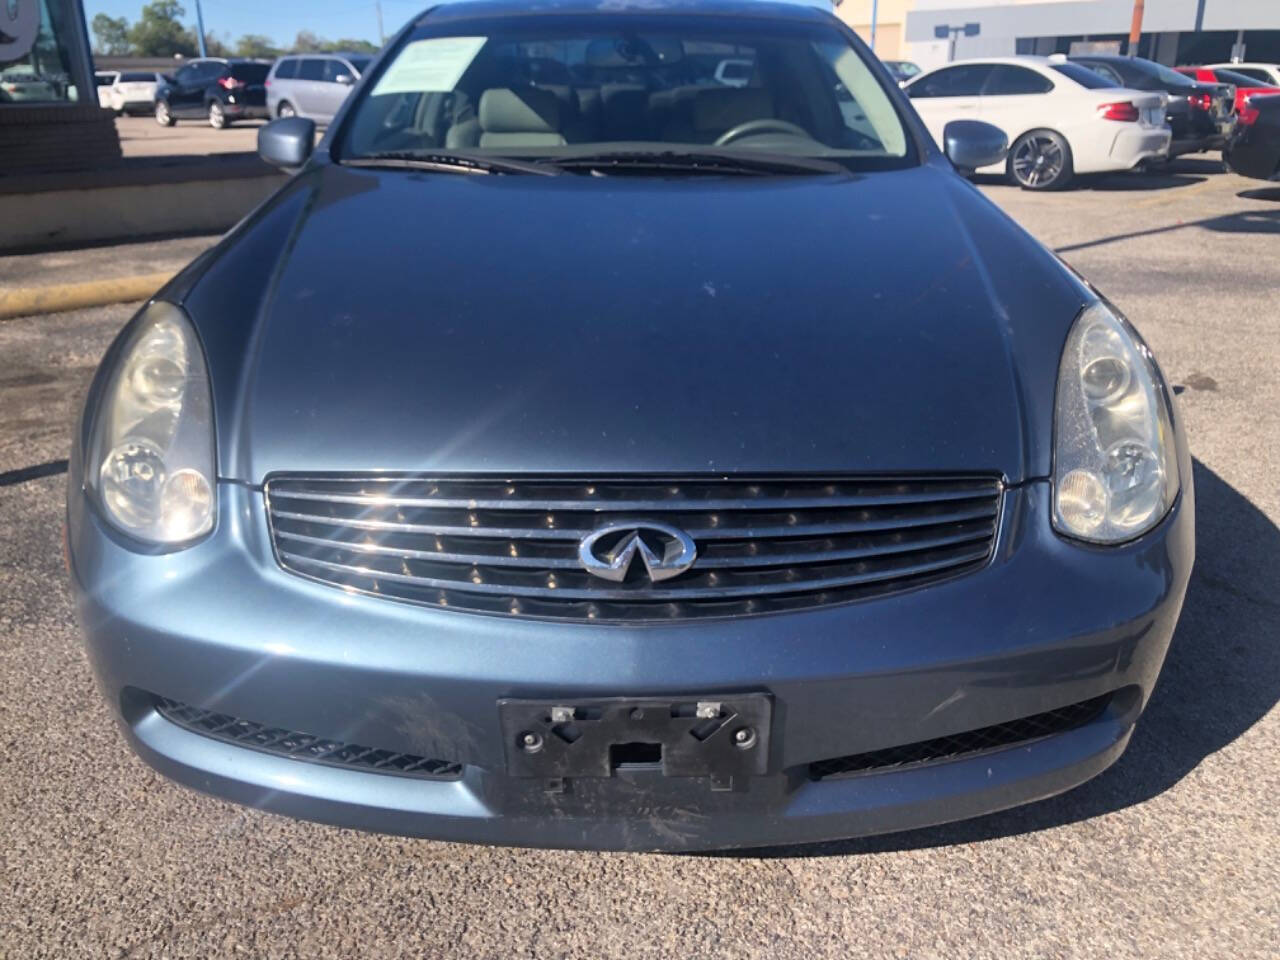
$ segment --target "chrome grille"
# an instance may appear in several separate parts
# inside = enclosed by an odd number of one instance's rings
[[[266,486],[272,538],[280,565],[292,572],[349,589],[451,609],[528,617],[621,621],[748,615],[832,604],[919,586],[978,569],[990,557],[998,522],[1001,482],[994,478],[845,479],[538,479],[300,478],[280,476]],[[585,572],[578,558],[578,541],[606,524],[649,521],[675,526],[694,539],[699,553],[691,570],[655,585],[636,563],[623,583],[612,583]]]

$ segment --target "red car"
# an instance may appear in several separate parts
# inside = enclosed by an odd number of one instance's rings
[[[1258,118],[1258,112],[1248,107],[1246,101],[1249,96],[1280,93],[1280,87],[1262,82],[1252,77],[1222,68],[1179,66],[1176,70],[1200,82],[1233,85],[1235,89],[1235,110],[1239,123],[1247,125],[1252,123]]]

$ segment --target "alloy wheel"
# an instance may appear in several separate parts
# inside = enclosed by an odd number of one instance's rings
[[[215,101],[210,104],[209,111],[209,121],[212,128],[220,129],[225,126],[225,117],[222,109],[219,103]]]
[[[293,106],[288,102],[286,101],[281,103],[278,109],[278,116],[283,118],[296,116],[296,112]]]
[[[1066,163],[1064,151],[1057,139],[1046,134],[1034,134],[1019,141],[1012,160],[1012,169],[1015,177],[1022,186],[1044,188],[1052,185],[1062,176]]]
[[[161,125],[166,126],[170,125],[171,121],[170,113],[167,104],[163,101],[157,101],[155,108],[155,120]]]

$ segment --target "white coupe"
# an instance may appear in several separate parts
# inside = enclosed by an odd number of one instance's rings
[[[1005,173],[1011,181],[1031,191],[1062,188],[1077,174],[1127,170],[1167,156],[1171,134],[1165,118],[1166,94],[1116,87],[1092,71],[1076,64],[1039,57],[980,58],[949,64],[916,77],[904,87],[921,118],[939,144],[948,121],[974,118],[1000,127],[1008,136],[1010,147],[1006,162],[981,169],[980,173]]]

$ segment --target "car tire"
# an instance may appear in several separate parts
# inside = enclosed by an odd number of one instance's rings
[[[208,118],[210,126],[215,129],[223,129],[230,125],[230,122],[226,116],[221,105],[218,101],[214,100],[209,103],[208,112]]]
[[[174,126],[176,122],[171,113],[168,104],[162,100],[156,102],[155,106],[154,115],[156,122],[163,126],[170,127]]]
[[[285,100],[280,102],[277,108],[277,117],[283,118],[296,116],[296,109],[289,101]]]
[[[1071,181],[1074,175],[1072,155],[1069,144],[1063,136],[1055,131],[1043,129],[1029,131],[1018,138],[1009,151],[1006,167],[1007,178],[1014,184],[1024,189],[1034,191],[1045,191],[1062,189]]]

